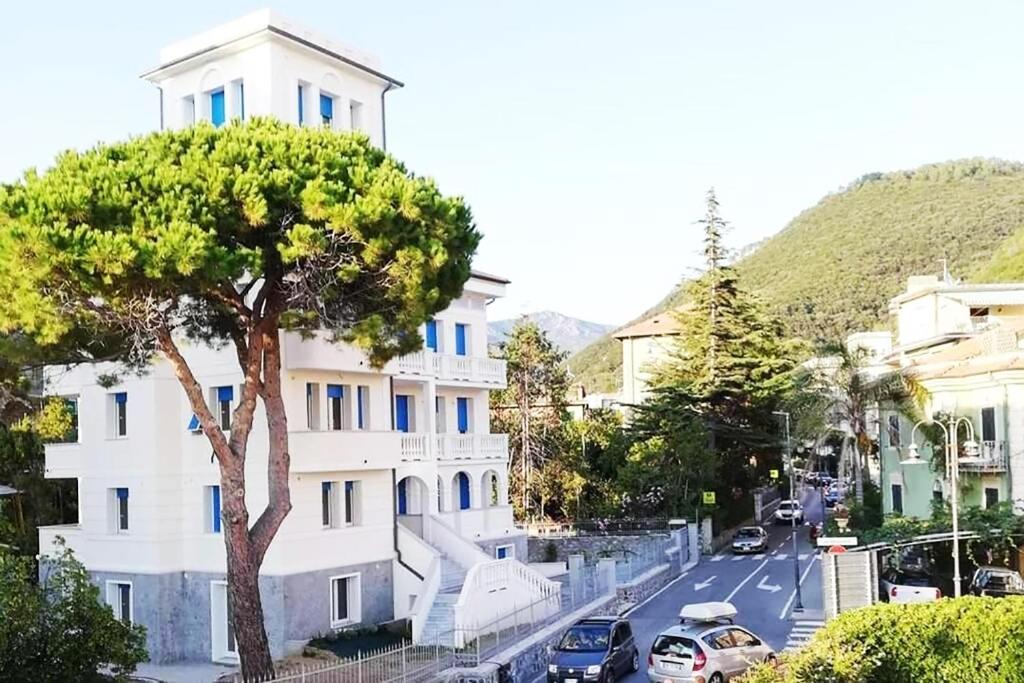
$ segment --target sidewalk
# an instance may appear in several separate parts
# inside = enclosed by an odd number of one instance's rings
[[[236,667],[227,666],[210,663],[186,663],[161,665],[145,663],[139,665],[136,672],[133,676],[133,680],[145,681],[149,682],[154,681],[165,683],[212,683],[225,674],[237,671]]]

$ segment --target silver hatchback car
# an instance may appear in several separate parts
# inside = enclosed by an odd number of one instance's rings
[[[759,638],[746,629],[731,623],[737,611],[730,603],[718,602],[687,605],[680,611],[681,623],[664,631],[656,638],[648,659],[648,678],[651,683],[724,683],[739,677],[755,664],[762,662],[773,664],[776,660],[776,653]]]

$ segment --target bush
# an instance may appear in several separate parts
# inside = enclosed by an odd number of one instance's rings
[[[118,621],[109,607],[101,603],[99,589],[91,583],[83,567],[62,544],[55,556],[45,558],[47,573],[46,580],[39,585],[34,581],[35,567],[31,559],[0,551],[0,680],[12,683],[55,683],[102,680],[97,670],[107,668],[117,681],[126,679],[139,663],[147,659],[144,628],[138,625],[130,626]]]
[[[552,541],[548,541],[544,550],[544,562],[557,562],[558,558],[558,552],[557,545]]]
[[[783,668],[777,671],[760,667],[741,679],[746,683],[943,683],[949,681],[971,681],[975,683],[1004,683],[1024,680],[1024,598],[1001,598],[965,597],[915,605],[878,604],[841,615],[820,631],[804,649],[783,659]]]

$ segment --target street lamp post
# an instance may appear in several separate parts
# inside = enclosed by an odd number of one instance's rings
[[[954,567],[954,597],[961,597],[961,589],[958,506],[959,491],[958,484],[960,463],[976,462],[979,449],[974,437],[974,427],[967,417],[957,417],[951,415],[946,424],[924,420],[915,424],[911,434],[911,442],[908,447],[908,457],[900,461],[900,465],[916,465],[926,463],[921,458],[914,437],[919,427],[924,424],[936,424],[942,429],[945,439],[946,465],[949,470],[953,544],[952,555]],[[957,436],[961,424],[966,424],[968,439],[964,445],[967,458],[960,459]]]
[[[795,596],[794,611],[803,611],[800,578],[796,521],[795,510],[791,508],[792,547],[795,589]],[[790,413],[776,410],[773,414],[785,417],[785,447],[784,462],[789,469],[790,497],[791,505],[795,503],[795,475],[792,460],[792,454],[790,438]]]

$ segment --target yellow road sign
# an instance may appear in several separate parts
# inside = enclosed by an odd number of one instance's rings
[[[707,505],[714,505],[716,502],[716,495],[714,491],[703,491],[703,503]]]
[[[771,469],[770,472],[770,478],[774,480],[779,478],[779,470],[777,469]]]

